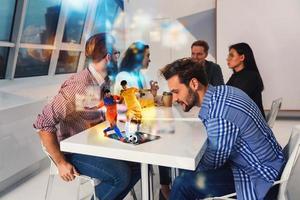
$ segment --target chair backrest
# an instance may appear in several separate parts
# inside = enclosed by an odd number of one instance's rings
[[[48,152],[43,144],[41,142],[42,149],[45,154],[46,154],[50,161],[50,174],[58,174],[58,169],[56,165],[56,164]]]
[[[42,149],[45,154],[46,154],[50,161],[50,174],[59,174],[58,169],[55,162],[50,155],[47,150],[45,146],[41,143]],[[95,178],[92,178],[88,176],[84,175],[80,175],[75,177],[79,177],[84,180],[91,181],[91,182],[93,186],[97,186],[101,181]]]
[[[266,118],[267,120],[268,125],[272,128],[274,125],[279,109],[280,110],[282,102],[283,99],[281,98],[277,98],[279,99],[274,100],[272,103],[271,109]]]
[[[300,183],[300,156],[298,156],[296,161],[291,172],[290,177],[287,184],[286,194],[289,200],[298,199],[299,199],[300,195],[299,185]]]
[[[293,189],[294,185],[291,185],[297,177],[293,177],[298,175],[298,181],[300,178],[300,161],[299,157],[300,151],[300,126],[298,126],[293,128],[288,144],[285,146],[284,151],[287,161],[286,165],[281,176],[281,181],[284,181],[280,186],[278,197],[278,199],[282,200],[291,199],[295,199],[293,198],[288,198],[288,195],[293,195],[299,191]]]

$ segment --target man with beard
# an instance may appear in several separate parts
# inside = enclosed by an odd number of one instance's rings
[[[162,74],[167,81],[170,89],[173,94],[173,100],[181,105],[183,110],[187,113],[193,106],[197,106],[201,108],[198,116],[205,126],[208,136],[206,149],[195,171],[182,171],[181,175],[177,177],[172,187],[170,198],[172,200],[177,199],[183,200],[202,199],[211,196],[221,196],[229,193],[236,192],[238,199],[248,200],[257,199],[275,199],[269,196],[274,194],[272,190],[268,192],[274,182],[279,179],[283,168],[285,164],[285,160],[280,146],[277,142],[271,130],[260,113],[259,109],[253,101],[242,91],[236,88],[224,85],[215,87],[208,84],[207,76],[203,68],[199,67],[200,64],[190,59],[180,59],[166,66],[161,70]]]

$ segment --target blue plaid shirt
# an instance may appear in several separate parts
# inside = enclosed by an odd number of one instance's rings
[[[206,128],[208,137],[207,144],[207,148],[202,158],[198,167],[200,169],[216,169],[228,162],[232,168],[235,183],[235,187],[238,199],[250,200],[255,199],[263,199],[266,194],[274,182],[280,177],[282,168],[285,162],[281,147],[277,142],[271,130],[268,126],[260,111],[254,102],[242,91],[236,88],[224,85],[216,87],[209,85],[202,104],[199,116]]]

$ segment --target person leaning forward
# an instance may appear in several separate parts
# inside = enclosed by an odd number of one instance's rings
[[[91,60],[89,66],[71,77],[63,83],[57,95],[44,107],[42,112],[38,116],[34,125],[38,132],[42,143],[57,166],[61,178],[66,181],[72,181],[76,175],[83,174],[101,180],[101,184],[97,185],[95,188],[97,199],[106,200],[123,199],[140,178],[140,167],[138,164],[117,160],[80,154],[72,153],[67,154],[60,151],[59,142],[62,140],[77,134],[100,122],[104,121],[104,117],[103,113],[85,110],[84,107],[94,102],[98,103],[103,95],[104,88],[108,86],[107,71],[106,67],[111,59],[111,52],[113,52],[113,38],[105,33],[98,33],[87,40],[85,49],[86,57]]]

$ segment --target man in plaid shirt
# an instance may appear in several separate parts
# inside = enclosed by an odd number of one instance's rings
[[[41,141],[57,166],[61,178],[66,181],[72,181],[76,175],[81,174],[96,178],[102,182],[96,186],[96,196],[102,200],[123,199],[140,178],[140,168],[138,164],[128,162],[72,153],[65,154],[59,150],[59,142],[64,139],[76,134],[100,122],[104,121],[104,115],[96,111],[88,111],[83,108],[94,101],[98,103],[106,86],[108,86],[107,72],[106,65],[110,62],[113,42],[113,38],[103,33],[92,36],[87,42],[85,52],[87,57],[92,61],[88,67],[82,71],[72,76],[63,83],[58,93],[49,104],[46,105],[34,124],[34,127],[38,130]]]
[[[211,85],[208,85],[207,76],[200,64],[188,59],[181,59],[170,64],[161,70],[168,83],[170,89],[173,94],[173,100],[180,104],[185,112],[189,111],[194,106],[201,107],[199,117],[206,129],[208,138],[205,151],[196,171],[183,171],[173,184],[170,199],[183,200],[202,199],[211,196],[221,196],[230,193],[237,192],[237,199],[248,200],[276,199],[269,196],[273,192],[267,193],[274,182],[279,179],[285,163],[285,161],[282,150],[256,104],[242,91],[236,88],[224,85],[215,87]]]

